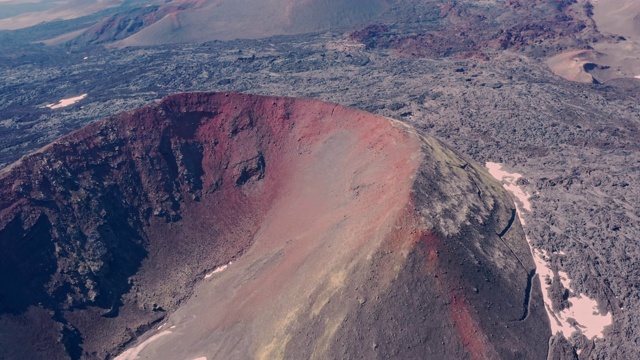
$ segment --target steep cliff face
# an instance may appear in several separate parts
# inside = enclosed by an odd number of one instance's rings
[[[159,103],[94,123],[28,156],[0,172],[0,358],[110,358],[128,348],[121,359],[145,355],[151,358],[381,358],[385,357],[418,358],[428,355],[452,358],[545,358],[550,332],[534,273],[534,265],[509,196],[478,166],[468,163],[438,143],[393,120],[318,101],[218,93],[192,93],[170,96]]]

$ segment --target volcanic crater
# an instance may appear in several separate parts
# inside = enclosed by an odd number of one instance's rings
[[[211,359],[254,358],[423,358],[427,355],[461,359],[546,358],[550,328],[543,306],[539,281],[533,281],[535,266],[510,197],[481,166],[466,161],[433,138],[424,137],[406,125],[390,119],[320,101],[229,93],[188,93],[167,97],[158,103],[93,123],[27,156],[0,173],[0,358],[63,359],[98,358]]]

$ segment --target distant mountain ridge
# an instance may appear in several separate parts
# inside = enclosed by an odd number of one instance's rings
[[[163,44],[220,40],[247,39],[263,38],[278,35],[287,35],[329,30],[356,26],[374,18],[386,10],[396,0],[297,0],[293,1],[281,0],[175,0],[162,4],[139,4],[132,8],[130,3],[121,11],[116,11],[87,28],[49,40],[51,44],[67,43],[71,45],[82,46],[100,44],[110,44],[115,47],[159,45]]]
[[[327,31],[341,31],[347,33],[349,39],[360,43],[368,49],[390,50],[401,56],[432,58],[468,58],[485,60],[502,51],[514,51],[542,60],[559,55],[563,62],[552,59],[554,72],[572,81],[603,82],[617,78],[637,78],[640,74],[640,47],[636,39],[640,31],[640,7],[632,1],[595,2],[591,0],[505,0],[485,1],[463,0],[292,0],[171,0],[167,2],[117,1],[96,4],[80,0],[0,20],[0,29],[21,29],[27,31],[15,36],[23,41],[59,45],[76,50],[102,46],[117,48],[203,42],[218,40],[257,39],[281,35],[293,35]],[[584,69],[580,66],[581,59],[572,60],[571,53],[595,49],[592,57],[597,59]]]

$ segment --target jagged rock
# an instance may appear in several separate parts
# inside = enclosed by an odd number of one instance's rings
[[[570,304],[568,300],[570,294],[569,290],[564,287],[557,273],[554,273],[554,277],[551,283],[551,286],[549,290],[549,294],[554,312],[559,312],[570,307]]]

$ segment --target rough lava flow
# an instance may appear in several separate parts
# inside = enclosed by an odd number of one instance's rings
[[[613,323],[612,313],[600,313],[597,302],[583,294],[577,293],[571,289],[571,280],[565,272],[559,271],[558,274],[564,287],[571,290],[569,298],[570,306],[560,311],[554,311],[550,293],[552,280],[554,276],[554,271],[550,265],[546,251],[534,248],[527,236],[527,241],[531,249],[536,266],[536,270],[543,292],[545,306],[553,334],[560,333],[569,340],[575,332],[583,333],[588,339],[603,338],[606,327]],[[486,162],[486,166],[492,176],[502,183],[505,189],[509,191],[514,198],[517,209],[518,218],[523,226],[526,227],[525,214],[531,211],[530,195],[518,181],[524,175],[506,171],[501,163]]]

